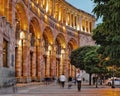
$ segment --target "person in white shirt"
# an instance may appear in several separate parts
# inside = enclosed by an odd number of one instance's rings
[[[61,75],[60,76],[60,82],[63,89],[65,84],[66,78],[64,74],[63,74]]]
[[[81,91],[81,86],[82,76],[82,72],[81,74],[79,69],[76,75],[77,85],[78,91]]]

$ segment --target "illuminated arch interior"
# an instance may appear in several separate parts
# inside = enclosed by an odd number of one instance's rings
[[[0,14],[1,16],[5,16],[8,22],[9,21],[11,24],[12,22],[12,0],[0,0]]]
[[[78,46],[76,40],[74,40],[73,38],[69,40],[68,45],[69,46],[71,46],[72,50],[76,49]]]
[[[49,44],[53,44],[53,39],[54,39],[52,31],[49,27],[46,27],[43,33],[44,40],[45,38]]]
[[[37,19],[34,17],[33,17],[30,23],[30,29],[32,33],[32,35],[33,33],[35,37],[39,39],[41,36],[41,35],[40,31],[41,33],[39,23]]]
[[[56,39],[56,43],[57,41],[59,45],[60,44],[61,47],[64,48],[66,47],[65,39],[64,35],[60,34],[58,34]]]
[[[28,19],[27,18],[25,9],[22,3],[20,3],[20,2],[16,4],[16,20],[17,18],[20,22],[20,29],[23,30],[28,30]]]

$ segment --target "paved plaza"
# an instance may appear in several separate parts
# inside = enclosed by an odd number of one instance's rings
[[[13,93],[13,91],[7,90],[7,93],[1,94],[0,95],[1,96],[120,96],[120,88],[114,88],[114,89],[110,87],[106,86],[98,86],[98,88],[95,88],[95,86],[82,85],[82,89],[79,93],[77,90],[77,87],[75,85],[73,86],[69,89],[67,87],[67,83],[65,87],[66,88],[61,88],[58,84],[54,84],[44,85],[39,84],[35,84],[33,85],[23,86],[19,87],[16,93]]]

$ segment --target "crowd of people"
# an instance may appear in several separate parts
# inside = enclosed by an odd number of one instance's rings
[[[73,85],[77,83],[77,90],[80,91],[81,89],[81,81],[84,81],[84,78],[81,76],[83,75],[80,71],[79,69],[77,73],[76,72],[76,77],[72,78],[72,76],[70,76],[67,78],[64,74],[64,73],[59,76],[61,77],[57,78],[53,77],[54,78],[45,78],[45,81],[46,85],[50,83],[52,81],[53,82],[54,81],[57,85],[57,82],[60,86],[60,88],[64,88],[65,86],[66,81],[68,82],[67,86],[68,84],[68,89],[70,89]]]

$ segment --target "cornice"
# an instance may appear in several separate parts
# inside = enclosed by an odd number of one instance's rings
[[[77,8],[69,3],[65,0],[62,0],[63,3],[67,6],[72,7],[70,8],[76,11],[84,14],[85,15],[87,15],[95,19],[95,16],[91,14],[86,12],[83,10]]]

